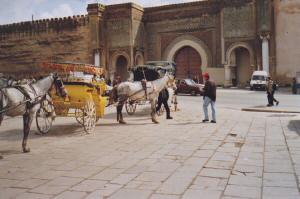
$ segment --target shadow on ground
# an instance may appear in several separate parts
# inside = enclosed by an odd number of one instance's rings
[[[172,125],[176,126],[187,125],[193,125],[191,124],[195,125],[193,124],[201,125],[199,124],[204,124],[206,123],[198,122],[184,122],[180,123],[168,124],[168,125],[172,126]]]
[[[289,130],[290,130],[298,134],[299,136],[300,134],[300,120],[290,120],[288,126]]]
[[[139,116],[143,116],[150,115],[150,107],[141,107],[143,108],[138,108],[134,114],[132,115],[128,115],[126,112],[125,108],[123,108],[122,112],[124,117],[130,117]],[[118,116],[116,116],[116,112],[111,112],[113,113],[106,113],[104,116],[105,119],[114,119]]]
[[[45,137],[61,137],[72,136],[83,132],[83,127],[77,124],[76,125],[72,124],[74,125],[54,125],[47,134],[41,134],[36,130],[31,130],[29,135],[29,139],[37,139]],[[1,132],[0,136],[0,140],[11,141],[21,141],[23,138],[23,130],[21,129],[11,129],[13,130],[9,130]]]
[[[102,123],[95,125],[98,127],[102,127],[100,126],[107,127],[111,127],[109,126],[115,127],[120,126],[118,127],[133,126],[142,126],[152,124],[156,125],[158,124],[153,124],[155,123],[151,122],[151,118],[149,122],[150,123],[133,123],[132,119],[131,121],[125,121],[128,123],[124,124],[120,124],[116,122],[114,123],[104,123],[100,124]]]
[[[3,155],[6,156],[4,155],[9,155],[22,154],[23,153],[20,149],[18,150],[0,150],[0,158],[1,160],[1,156],[3,160]]]
[[[294,114],[272,114],[267,117],[295,117],[298,115]]]

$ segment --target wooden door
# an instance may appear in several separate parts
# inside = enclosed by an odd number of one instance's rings
[[[180,78],[181,79],[185,78],[189,78],[193,79],[195,77],[199,78],[201,83],[202,79],[201,62],[201,58],[198,52],[193,48],[189,46],[187,46],[182,48],[176,53],[174,61],[175,60],[176,63],[176,78]]]

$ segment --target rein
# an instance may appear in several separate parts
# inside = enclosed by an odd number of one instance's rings
[[[8,107],[9,106],[2,108],[4,109],[0,110],[0,114],[4,113],[12,109],[18,108],[20,106],[28,103],[29,102],[30,102],[30,99],[29,99],[25,100],[25,101],[18,104],[17,105]],[[36,105],[37,104],[38,104],[45,99],[47,94],[45,94],[43,95],[38,96],[34,99],[36,100],[36,99],[41,97],[41,99],[36,101],[33,103],[31,103],[30,104],[32,107]],[[2,90],[3,95],[6,95],[3,92]],[[28,109],[28,107],[25,108]]]

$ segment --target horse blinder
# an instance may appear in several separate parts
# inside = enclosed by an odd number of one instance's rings
[[[61,79],[57,77],[55,80],[55,82],[56,92],[58,89],[59,93],[60,96],[65,98],[67,96],[67,92]]]

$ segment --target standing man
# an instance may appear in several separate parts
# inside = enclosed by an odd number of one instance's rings
[[[297,82],[296,78],[293,78],[292,87],[292,92],[293,94],[297,94]]]
[[[203,122],[205,122],[209,121],[208,113],[208,109],[209,103],[211,106],[212,114],[212,118],[211,123],[216,123],[216,113],[215,109],[216,95],[216,86],[214,81],[210,79],[209,73],[204,73],[203,75],[205,83],[202,93],[203,95],[203,107],[205,118],[201,121]]]
[[[156,112],[157,112],[161,109],[161,105],[163,104],[165,108],[166,112],[166,119],[173,119],[170,115],[170,109],[168,104],[169,94],[168,90],[169,89],[165,88],[161,91],[160,92],[158,98],[157,106],[156,108]]]

